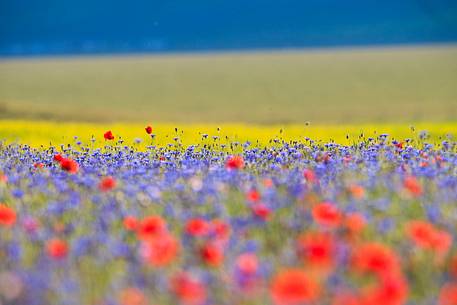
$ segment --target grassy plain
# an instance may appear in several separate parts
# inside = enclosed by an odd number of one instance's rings
[[[312,122],[312,124],[397,123],[426,122],[455,122],[457,117],[457,46],[452,46],[417,47],[300,51],[144,56],[41,58],[0,60],[0,118],[70,121],[103,122],[140,122],[215,123],[227,122],[261,124],[280,124]]]

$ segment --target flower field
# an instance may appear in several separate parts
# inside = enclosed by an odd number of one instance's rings
[[[0,127],[0,177],[0,304],[130,305],[181,304],[369,305],[457,305],[457,145],[451,134],[455,134],[456,124],[419,124],[413,127],[396,125],[324,127],[315,126],[261,127],[238,125],[175,126],[105,125],[3,121]]]

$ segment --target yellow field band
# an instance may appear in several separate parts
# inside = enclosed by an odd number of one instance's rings
[[[180,143],[184,146],[217,142],[221,144],[232,142],[242,143],[249,141],[255,144],[268,145],[272,139],[295,140],[304,140],[308,138],[316,141],[325,142],[333,141],[340,144],[349,145],[355,142],[359,142],[362,138],[376,137],[382,134],[388,134],[390,140],[420,139],[420,134],[426,131],[428,136],[426,141],[433,144],[438,144],[445,140],[452,140],[457,133],[457,122],[443,123],[382,124],[340,125],[308,125],[304,124],[278,125],[257,125],[225,123],[221,124],[175,124],[146,122],[142,124],[123,123],[113,124],[75,123],[16,120],[0,120],[0,140],[6,143],[18,143],[27,144],[33,147],[66,144],[73,144],[79,141],[85,144],[90,144],[93,136],[95,146],[102,146],[107,143],[103,137],[104,132],[111,129],[116,140],[121,137],[126,145],[135,145],[141,148],[150,145],[163,146],[169,144]],[[152,126],[154,138],[147,134],[144,128],[148,125]]]

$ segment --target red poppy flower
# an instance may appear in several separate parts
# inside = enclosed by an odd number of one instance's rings
[[[452,245],[452,235],[449,233],[443,230],[437,230],[434,237],[433,246],[433,250],[435,250],[437,254],[444,255],[449,251]]]
[[[416,245],[422,248],[432,248],[433,241],[435,233],[435,228],[431,223],[424,221],[418,220],[414,220],[407,223],[406,228],[406,232],[409,238],[414,241]]]
[[[125,229],[131,231],[135,231],[138,227],[139,223],[137,219],[138,218],[136,218],[132,216],[126,216],[123,221],[123,225]]]
[[[273,180],[269,178],[267,178],[263,180],[263,185],[267,188],[269,188],[273,186]]]
[[[381,277],[379,283],[373,287],[366,290],[363,297],[364,302],[363,304],[397,305],[401,305],[405,304],[408,294],[408,287],[407,283],[403,277],[398,274],[394,275],[390,275]]]
[[[152,132],[152,127],[151,126],[147,126],[145,129],[145,130],[147,134],[151,134]]]
[[[150,216],[145,218],[144,218],[139,225],[138,232],[137,230],[138,238],[141,239],[145,239],[156,236],[161,235],[166,232],[166,222],[159,216]]]
[[[327,202],[324,202],[317,205],[313,208],[312,213],[314,221],[320,225],[328,227],[335,227],[339,226],[340,222],[341,222],[342,216],[340,212],[335,205]]]
[[[230,225],[223,221],[219,219],[214,219],[211,223],[211,230],[215,237],[222,240],[227,240],[230,235],[231,232]]]
[[[443,286],[440,291],[439,300],[438,304],[441,305],[457,305],[457,283],[448,283]]]
[[[121,291],[119,299],[120,305],[146,305],[148,304],[145,296],[143,292],[137,288],[133,287],[129,287]]]
[[[246,196],[248,201],[254,202],[258,202],[260,200],[260,196],[259,192],[255,190],[252,190],[248,192]]]
[[[170,289],[178,298],[182,303],[192,305],[196,305],[205,302],[206,298],[206,291],[205,287],[199,280],[184,272],[180,272],[171,279],[170,284]]]
[[[359,213],[353,212],[355,213],[350,213],[346,216],[344,221],[344,225],[348,232],[352,235],[356,235],[360,233],[365,227],[366,225],[366,221],[363,215]]]
[[[403,149],[404,142],[397,142],[399,143],[395,143],[394,146],[400,149]]]
[[[231,156],[227,159],[226,164],[226,168],[229,169],[233,170],[234,169],[242,169],[244,166],[244,160],[242,156]]]
[[[5,175],[0,173],[0,183],[6,183],[8,181],[8,177]]]
[[[9,207],[4,204],[0,204],[0,226],[9,227],[15,224],[16,220],[16,213],[13,209]]]
[[[61,162],[63,160],[63,156],[59,154],[55,154],[57,155],[54,155],[53,159],[55,160],[53,161]]]
[[[351,195],[356,199],[361,199],[365,197],[365,190],[362,186],[358,185],[352,185],[348,187],[348,189]]]
[[[148,238],[147,240],[143,241],[141,249],[141,254],[145,262],[153,266],[158,267],[167,265],[175,259],[178,254],[179,250],[179,245],[177,240],[169,233],[167,233],[157,236]]]
[[[254,216],[259,218],[264,221],[268,220],[271,215],[272,212],[271,211],[265,204],[261,203],[256,203],[258,204],[254,204],[251,208],[254,215]]]
[[[329,153],[325,152],[324,154],[321,154],[315,157],[315,161],[318,162],[322,162],[326,164],[330,161],[331,155]]]
[[[259,284],[261,283],[261,277],[258,276],[259,262],[257,256],[253,253],[244,253],[239,256],[236,260],[235,267],[234,280],[236,285],[240,288],[242,292],[250,294],[255,293],[256,288],[259,288]]]
[[[44,164],[40,162],[37,162],[33,164],[34,168],[40,168],[40,169],[44,167]]]
[[[116,185],[116,181],[113,177],[109,176],[108,177],[104,177],[100,182],[98,186],[100,190],[105,192],[108,191],[112,190]]]
[[[419,182],[416,177],[411,176],[409,176],[404,179],[403,184],[404,188],[409,191],[410,194],[417,197],[421,195],[423,191],[421,186]]]
[[[418,220],[414,220],[407,223],[406,228],[406,232],[408,236],[418,247],[426,249],[430,249],[443,254],[447,252],[450,248],[452,243],[452,236],[448,232],[435,228],[431,223],[424,221]]]
[[[300,236],[297,242],[297,249],[299,257],[307,264],[314,267],[318,267],[326,269],[333,266],[334,262],[335,248],[335,242],[333,238],[328,234],[322,233],[311,233],[313,232]]]
[[[221,247],[218,245],[214,243],[209,242],[205,244],[200,248],[200,255],[203,261],[207,264],[211,266],[216,267],[220,265],[223,261],[224,258],[224,254]]]
[[[257,256],[253,253],[244,253],[239,256],[236,261],[236,265],[238,270],[245,275],[252,275],[257,273],[259,264]]]
[[[355,249],[354,253],[352,257],[352,265],[356,271],[363,273],[366,272],[370,272],[374,273],[378,275],[389,274],[398,274],[400,270],[399,260],[395,253],[391,249],[386,246],[382,244],[376,243],[366,243]]]
[[[348,155],[347,155],[343,157],[343,162],[346,166],[347,165],[352,161],[352,156]]]
[[[113,140],[114,138],[114,136],[111,130],[110,130],[104,133],[104,139],[107,140]]]
[[[61,259],[67,256],[68,252],[68,246],[66,242],[66,241],[57,238],[53,238],[55,239],[48,240],[46,244],[46,250],[48,255],[53,258],[57,259]]]
[[[208,234],[210,229],[210,227],[208,223],[203,219],[199,218],[195,218],[187,221],[185,228],[186,233],[192,236],[203,236]]]
[[[425,161],[421,161],[423,162],[420,162],[420,167],[426,168],[425,167],[429,166],[429,162]]]
[[[78,172],[79,168],[79,166],[77,162],[71,159],[65,158],[64,158],[60,161],[61,169],[63,170],[73,174]]]
[[[299,269],[287,269],[281,271],[273,278],[270,292],[273,300],[276,304],[283,305],[296,305],[308,302],[311,302],[317,299],[319,292],[319,287],[317,283],[303,271]]]
[[[447,162],[442,158],[444,157],[437,155],[439,156],[435,156],[435,162],[437,163],[440,168],[441,166],[441,164]]]
[[[311,183],[315,183],[317,179],[316,180],[316,176],[313,170],[309,169],[305,169],[303,173],[303,177],[305,178],[307,182]]]

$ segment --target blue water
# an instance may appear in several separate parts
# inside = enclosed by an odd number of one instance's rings
[[[85,0],[0,0],[0,56],[66,54],[203,51],[248,49],[314,47],[439,43],[457,42],[457,0],[252,0],[184,0],[180,1],[166,0],[133,0],[129,1]]]

